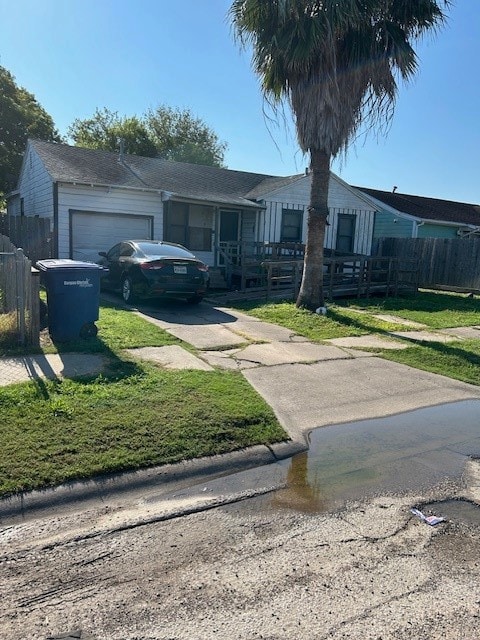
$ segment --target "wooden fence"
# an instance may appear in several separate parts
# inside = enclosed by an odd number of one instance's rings
[[[45,218],[41,218],[30,216],[22,216],[0,215],[0,234],[8,237],[12,243],[16,247],[22,248],[23,252],[31,261],[34,265],[39,260],[55,257],[52,255],[53,247],[52,234],[50,230],[50,221]]]
[[[17,344],[37,346],[39,342],[39,275],[21,249],[16,248],[7,237],[0,235],[0,346],[11,346]]]
[[[384,238],[379,241],[378,254],[385,256],[391,256],[403,259],[416,259],[419,265],[418,278],[418,286],[425,288],[435,288],[480,293],[480,238],[475,237],[450,239],[432,238]]]

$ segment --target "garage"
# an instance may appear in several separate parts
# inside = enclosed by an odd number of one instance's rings
[[[124,214],[77,211],[70,211],[71,222],[70,226],[71,232],[70,244],[71,250],[70,257],[76,260],[98,261],[98,251],[106,251],[118,242],[130,239],[153,239],[153,216],[130,215]]]

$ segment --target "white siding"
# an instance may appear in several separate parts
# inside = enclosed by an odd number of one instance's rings
[[[358,253],[367,254],[371,252],[375,211],[370,202],[332,173],[329,186],[328,206],[330,211],[329,222],[326,230],[325,247],[334,248],[336,244],[338,213],[349,213],[356,216],[354,252]],[[282,208],[298,209],[304,211],[303,222],[303,242],[306,238],[307,228],[307,207],[309,203],[310,195],[311,175],[301,178],[263,197],[267,210],[261,216],[259,227],[259,240],[279,242],[281,233]]]
[[[163,239],[163,206],[160,194],[126,189],[64,184],[59,184],[58,191],[58,228],[59,258],[70,258],[70,211],[77,211],[119,214],[126,214],[148,216],[153,216],[153,239],[159,240]]]
[[[28,145],[23,163],[18,185],[19,197],[23,199],[23,208],[25,216],[32,216],[47,217],[51,219],[51,226],[53,226],[53,181],[36,152],[30,145]]]

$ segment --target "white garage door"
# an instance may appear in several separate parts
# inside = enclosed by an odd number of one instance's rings
[[[82,212],[74,211],[72,215],[71,223],[72,235],[72,258],[76,260],[83,260],[96,262],[99,258],[98,251],[107,251],[116,243],[124,240],[139,239],[152,239],[152,218],[147,216],[139,216],[115,214],[104,214],[93,212]]]

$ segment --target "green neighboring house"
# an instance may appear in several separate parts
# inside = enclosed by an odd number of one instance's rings
[[[399,193],[395,191],[389,192],[361,187],[354,187],[368,196],[375,205],[376,212],[373,233],[373,248],[380,238],[391,237],[424,238],[428,237],[447,238],[476,235],[480,237],[480,205],[456,202]]]

